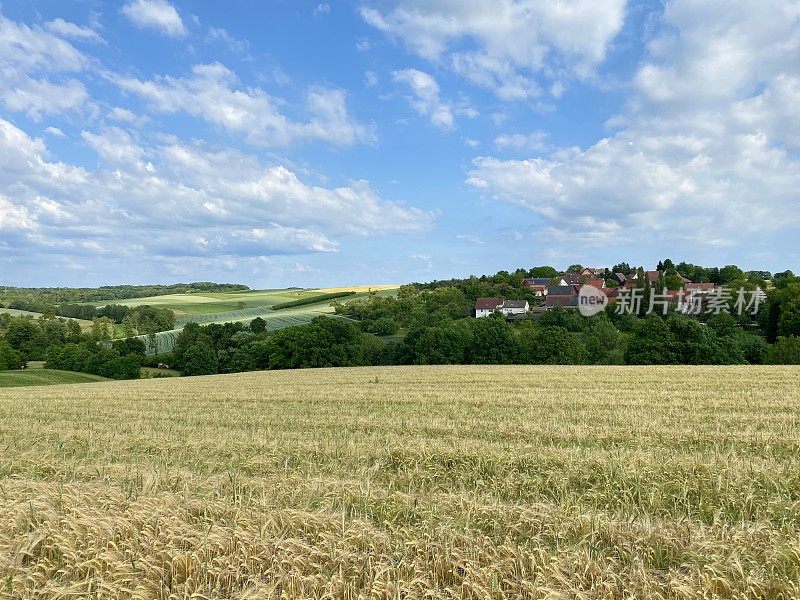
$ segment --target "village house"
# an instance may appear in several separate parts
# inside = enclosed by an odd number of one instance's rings
[[[585,283],[586,285],[590,285],[598,289],[601,289],[605,287],[605,281],[601,278],[589,278]]]
[[[551,309],[556,306],[567,307],[577,307],[577,298],[580,285],[553,285],[548,288],[545,301],[542,306],[546,309]]]
[[[616,302],[619,296],[620,291],[619,287],[602,288],[602,290],[608,299],[610,305]]]
[[[684,284],[684,289],[688,294],[701,295],[707,295],[719,289],[719,286],[712,283],[696,283],[688,282]]]
[[[503,300],[496,298],[477,298],[475,306],[475,317],[487,317],[499,309],[503,302]]]
[[[579,273],[579,276],[583,278],[596,278],[602,275],[605,269],[584,267]]]
[[[558,277],[553,280],[553,285],[562,286],[568,286],[577,285],[581,283],[582,277],[580,274],[565,274]]]
[[[548,287],[551,280],[548,278],[527,278],[523,280],[523,284],[527,287],[533,291],[534,295],[539,296],[546,296]]]
[[[529,304],[527,300],[504,300],[496,298],[477,298],[475,305],[475,316],[479,318],[489,316],[495,312],[499,312],[508,318],[523,316],[527,314],[529,310]]]

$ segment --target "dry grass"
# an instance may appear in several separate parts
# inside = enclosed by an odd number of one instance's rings
[[[792,368],[419,367],[278,372],[195,378],[0,390],[0,598],[38,598],[800,598],[800,372]]]

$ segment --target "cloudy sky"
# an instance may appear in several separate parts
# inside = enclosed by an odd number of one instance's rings
[[[243,282],[256,287],[408,282],[548,264],[609,265],[622,260],[649,265],[664,257],[708,264],[800,271],[800,4],[797,0],[333,0],[196,1],[180,0],[60,1],[1,0],[0,5],[0,285],[86,285],[207,280]]]

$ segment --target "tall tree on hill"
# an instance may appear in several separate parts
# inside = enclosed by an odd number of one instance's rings
[[[502,317],[496,316],[473,320],[471,343],[467,349],[467,359],[472,364],[513,364],[519,360],[520,352],[520,346],[518,337]]]
[[[14,370],[19,369],[23,366],[25,362],[21,354],[12,348],[10,344],[4,340],[0,339],[0,370]]]
[[[540,266],[532,268],[528,273],[528,276],[532,278],[553,278],[558,277],[559,273],[554,267],[548,266]]]
[[[256,334],[263,333],[266,329],[267,322],[261,317],[257,317],[251,321],[249,327],[251,332]]]

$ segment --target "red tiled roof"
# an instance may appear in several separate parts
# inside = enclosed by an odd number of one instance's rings
[[[684,287],[688,291],[713,291],[716,289],[716,285],[712,283],[686,283]]]
[[[499,308],[503,304],[503,300],[495,298],[477,298],[475,305],[475,310],[493,310]]]
[[[548,295],[543,305],[543,306],[548,307],[560,306],[564,307],[573,306],[577,306],[577,298],[573,296]]]

